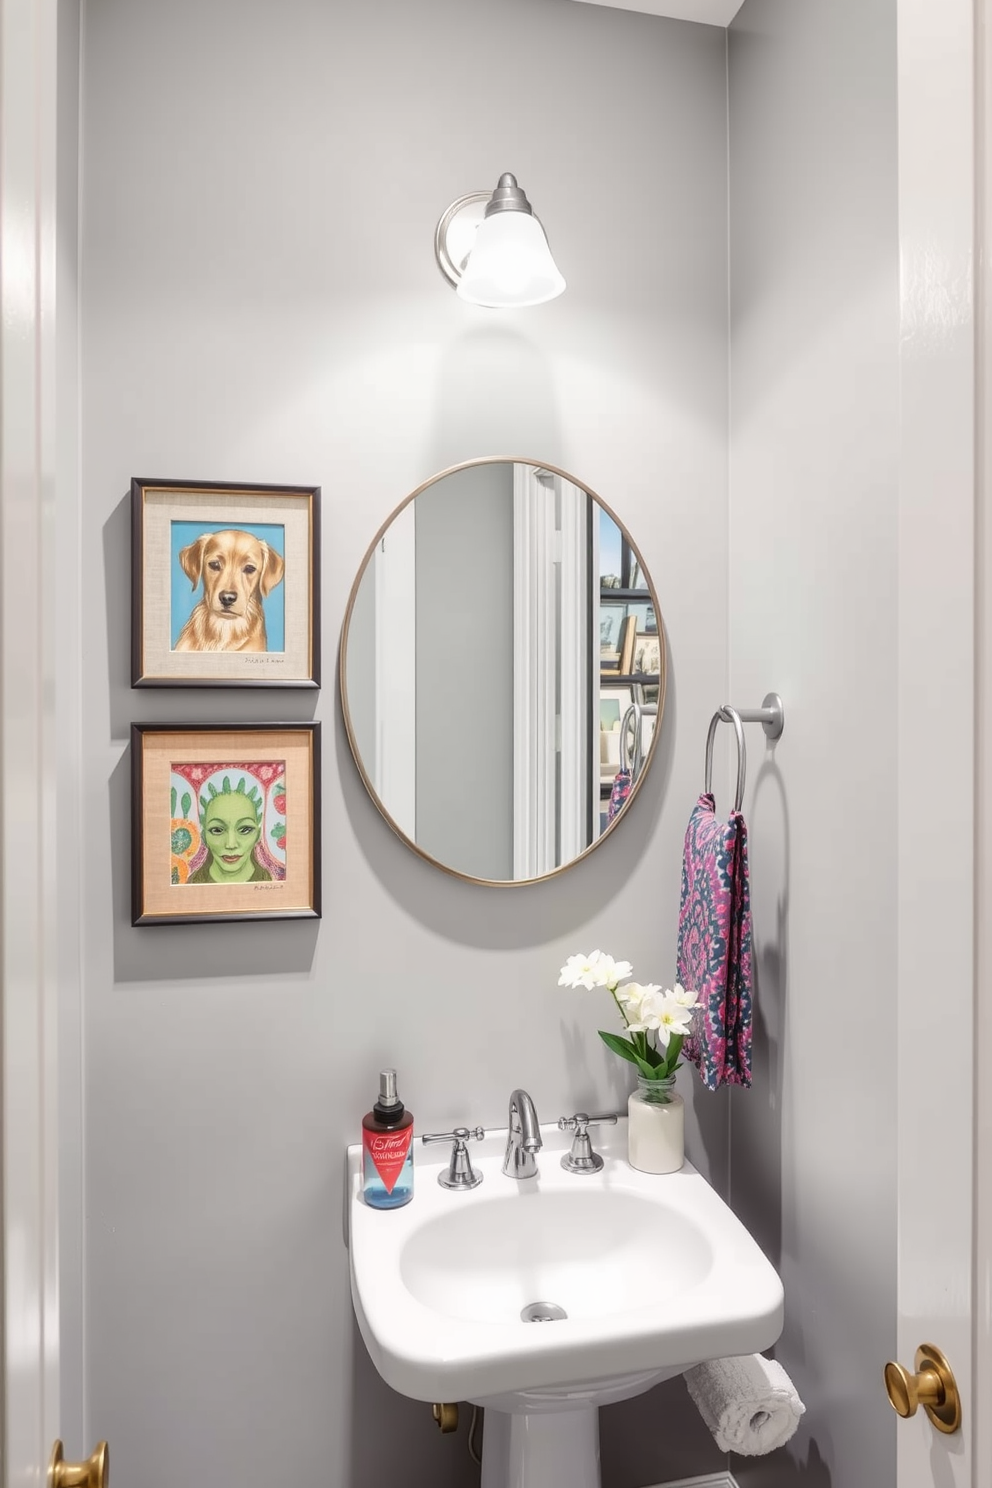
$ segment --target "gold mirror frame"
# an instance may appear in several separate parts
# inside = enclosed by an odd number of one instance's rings
[[[584,860],[608,838],[632,806],[656,752],[664,712],[667,678],[667,651],[664,621],[655,586],[650,579],[640,551],[627,528],[610,505],[584,481],[556,464],[530,457],[493,455],[478,457],[455,464],[431,476],[401,501],[380,526],[365,552],[349,594],[339,645],[339,695],[349,747],[363,784],[380,814],[397,837],[422,860],[461,881],[494,888],[520,888],[552,880]],[[487,879],[460,871],[425,851],[396,822],[379,796],[364,766],[353,728],[347,689],[347,653],[350,630],[359,587],[378,546],[399,514],[426,490],[449,476],[468,469],[491,464],[526,465],[558,476],[584,491],[612,519],[638,560],[657,618],[659,641],[659,671],[657,713],[652,739],[640,772],[623,807],[600,835],[576,856],[547,873],[530,878],[512,879]]]

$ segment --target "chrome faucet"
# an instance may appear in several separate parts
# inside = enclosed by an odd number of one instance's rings
[[[536,1176],[538,1170],[535,1155],[543,1145],[536,1109],[530,1095],[522,1089],[515,1089],[509,1097],[508,1139],[502,1169],[504,1175],[517,1179],[523,1179]]]

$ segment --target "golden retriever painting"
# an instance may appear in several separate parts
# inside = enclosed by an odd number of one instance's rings
[[[266,652],[268,643],[262,602],[284,578],[284,559],[269,543],[244,529],[227,529],[205,532],[179,551],[178,561],[195,592],[202,583],[203,592],[181,630],[174,647],[176,651],[215,651]]]

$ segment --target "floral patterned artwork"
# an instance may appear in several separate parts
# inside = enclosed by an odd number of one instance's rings
[[[176,886],[270,882],[285,880],[287,846],[285,761],[231,763],[172,763],[170,785],[171,854],[171,883]]]

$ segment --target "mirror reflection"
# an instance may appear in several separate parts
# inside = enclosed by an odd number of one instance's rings
[[[344,714],[351,747],[366,785],[386,819],[411,847],[451,873],[494,884],[521,883],[552,875],[590,850],[631,806],[653,750],[664,706],[665,648],[660,608],[639,552],[611,511],[588,488],[556,467],[485,458],[437,475],[400,505],[372,543],[352,592],[342,638],[340,677]]]

